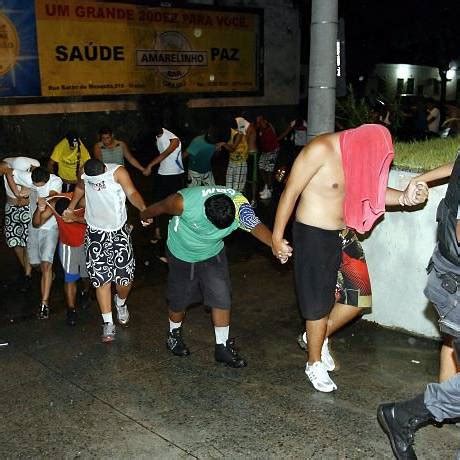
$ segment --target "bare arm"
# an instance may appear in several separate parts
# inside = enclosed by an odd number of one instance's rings
[[[20,199],[21,195],[18,187],[14,180],[13,171],[12,169],[8,169],[8,171],[6,173],[7,182],[11,190],[16,197]]]
[[[64,213],[65,214],[69,212],[73,212],[76,207],[85,194],[85,188],[83,180],[80,180],[74,190],[72,199]]]
[[[294,163],[288,181],[279,201],[274,224],[272,250],[274,255],[277,257],[282,250],[283,237],[287,223],[293,211],[297,199],[313,177],[323,165],[325,153],[327,152],[327,146],[320,141],[315,141],[303,148]]]
[[[141,219],[144,220],[156,217],[163,214],[177,215],[181,215],[183,211],[183,198],[181,194],[176,193],[171,195],[170,195],[165,199],[154,204],[145,209],[141,214]]]
[[[222,147],[228,151],[231,152],[235,151],[238,146],[242,141],[243,139],[243,135],[240,133],[238,133],[233,140],[233,142],[229,143],[224,143],[220,146]]]
[[[452,162],[443,165],[437,168],[433,169],[413,178],[412,180],[418,182],[424,182],[428,183],[434,181],[446,178],[450,176],[453,170],[454,162]]]
[[[144,172],[145,169],[132,154],[129,149],[126,143],[122,141],[119,141],[122,146],[123,150],[123,153],[124,157],[130,164],[141,172]]]
[[[179,138],[175,138],[170,140],[170,143],[168,147],[161,153],[157,156],[148,164],[147,168],[151,169],[156,165],[162,161],[179,147],[180,143]]]
[[[47,168],[50,173],[54,174],[55,172],[55,170],[58,164],[53,160],[50,158],[48,161]]]
[[[94,158],[99,160],[102,161],[102,153],[101,148],[99,142],[95,144],[93,150],[93,154]]]
[[[53,212],[49,206],[46,206],[44,210],[42,212],[39,207],[37,207],[33,215],[32,222],[33,227],[36,228],[40,227],[42,225],[53,216]]]
[[[140,211],[143,211],[146,207],[143,198],[135,187],[127,171],[124,167],[120,167],[115,171],[114,176],[115,180],[120,184],[130,203]]]
[[[285,137],[289,135],[289,134],[293,129],[293,127],[289,125],[278,137],[278,141],[280,141],[284,139]]]

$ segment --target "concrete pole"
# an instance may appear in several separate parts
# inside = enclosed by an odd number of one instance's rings
[[[308,110],[308,129],[307,134],[309,140],[319,134],[327,132],[333,132],[335,127],[336,74],[336,49],[338,22],[338,0],[312,0],[311,31],[309,71]]]

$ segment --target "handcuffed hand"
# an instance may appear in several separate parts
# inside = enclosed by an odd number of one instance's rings
[[[288,260],[292,255],[293,250],[288,241],[284,239],[280,240],[273,240],[272,247],[272,251],[274,256],[283,264],[287,262]]]

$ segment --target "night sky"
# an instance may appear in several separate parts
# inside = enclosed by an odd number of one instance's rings
[[[349,81],[353,81],[360,75],[368,75],[375,63],[403,63],[436,66],[448,66],[450,61],[460,58],[460,0],[339,0],[339,16],[345,18],[347,71]]]

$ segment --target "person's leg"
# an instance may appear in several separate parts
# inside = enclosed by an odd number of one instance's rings
[[[445,336],[444,339],[440,354],[439,381],[441,383],[448,380],[458,372],[460,371],[454,352],[452,344],[452,336]]]
[[[460,418],[460,373],[457,373],[447,380],[441,383],[434,383],[428,384],[424,396],[424,402],[426,407],[437,421],[441,422],[447,419]]]
[[[40,263],[41,273],[41,306],[39,314],[40,319],[49,319],[49,298],[51,290],[53,278],[52,263],[44,261]]]
[[[328,319],[327,326],[326,337],[330,338],[329,337],[356,318],[362,315],[363,311],[362,308],[357,307],[340,303],[336,303],[331,311]]]
[[[65,282],[64,286],[64,290],[67,306],[67,308],[71,310],[75,310],[76,306],[77,290],[77,284],[76,280],[71,282]]]
[[[328,324],[328,315],[318,320],[306,320],[306,329],[308,340],[307,349],[308,347],[308,364],[312,365],[316,362],[321,361],[321,351],[324,341],[326,337],[326,332]]]
[[[31,277],[32,268],[28,260],[26,247],[20,246],[15,246],[14,249],[15,254],[20,264],[24,271],[25,276]]]

